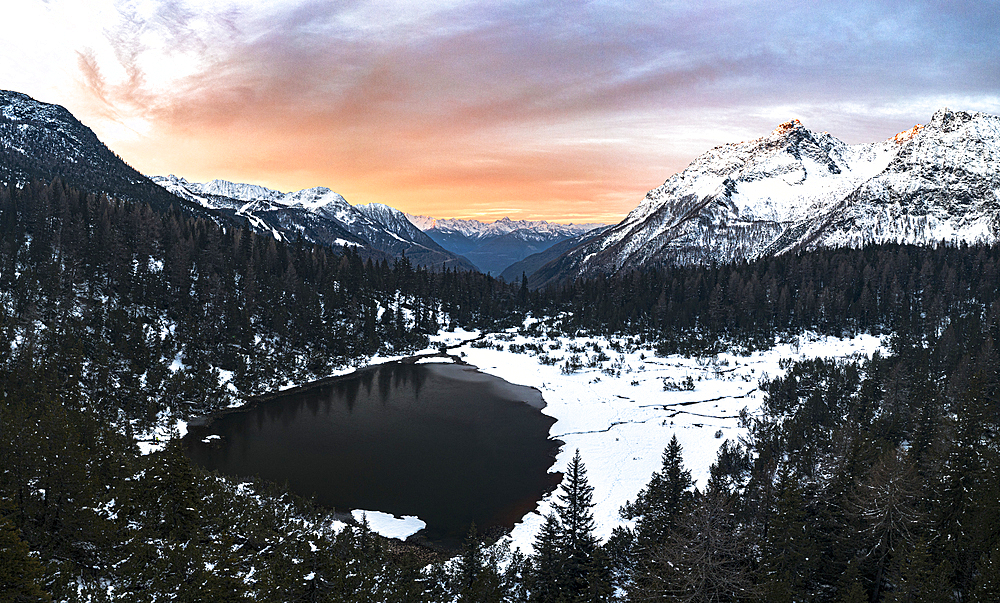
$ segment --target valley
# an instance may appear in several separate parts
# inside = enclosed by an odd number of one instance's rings
[[[64,109],[4,91],[0,201],[0,459],[0,539],[34,600],[72,601],[199,600],[555,601],[550,585],[576,600],[647,600],[690,588],[691,580],[708,575],[715,600],[880,600],[936,592],[939,600],[982,600],[997,576],[1000,385],[1000,247],[996,246],[997,117],[940,109],[926,125],[882,142],[851,146],[790,121],[761,138],[712,149],[654,190],[617,226],[423,220],[377,204],[354,205],[325,186],[284,193],[255,185],[145,177],[131,169]],[[428,423],[403,408],[403,420],[374,412],[363,428],[348,423],[363,402],[382,413],[402,375],[471,375],[469,364],[534,405],[530,429],[489,427],[446,429],[450,417],[478,415],[479,389],[467,387]],[[244,412],[246,430],[295,424],[300,433],[253,451],[255,467],[285,456],[278,470],[228,469],[218,458],[251,450],[238,429],[215,432],[201,418],[221,413],[218,427]],[[369,451],[329,453],[373,478],[349,500],[336,497],[361,482],[347,473],[329,493],[291,474],[317,466],[314,453],[358,435]],[[448,246],[496,231],[511,255],[491,252],[521,274],[499,280]],[[460,482],[425,488],[440,500],[433,508],[390,498],[407,482],[433,483],[435,466]],[[442,460],[477,462],[482,451],[490,458],[474,481]],[[322,400],[302,387],[321,379],[322,387],[368,380]],[[297,412],[243,404],[286,392]],[[504,454],[523,444],[532,449],[526,473]],[[401,394],[412,407],[423,405],[440,385]],[[401,445],[411,436],[431,436],[412,445],[439,456],[425,461]],[[462,500],[461,487],[475,481],[485,489]],[[508,468],[503,494],[487,494]],[[449,521],[446,547],[433,533]]]

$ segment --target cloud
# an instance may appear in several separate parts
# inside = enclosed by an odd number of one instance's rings
[[[179,0],[140,0],[116,6],[99,30],[105,35],[75,48],[73,69],[87,98],[76,105],[114,121],[147,123],[150,134],[125,141],[119,151],[142,170],[178,172],[193,178],[235,177],[291,188],[321,184],[333,187],[355,202],[382,201],[424,214],[418,203],[455,216],[486,203],[531,214],[564,215],[624,215],[652,188],[710,146],[765,134],[778,122],[793,117],[852,142],[879,139],[929,118],[934,103],[1000,112],[998,6],[961,2],[825,2],[777,1],[636,2],[509,0],[486,2],[325,1],[196,3]]]

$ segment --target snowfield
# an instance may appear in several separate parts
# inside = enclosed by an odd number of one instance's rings
[[[628,523],[619,518],[619,508],[638,493],[661,466],[661,454],[674,433],[683,447],[684,461],[698,487],[704,487],[719,448],[725,439],[735,441],[746,432],[739,425],[739,414],[745,407],[750,414],[758,412],[763,397],[757,386],[761,378],[780,376],[779,360],[789,358],[797,360],[820,357],[870,356],[877,350],[885,351],[879,338],[864,334],[847,340],[806,333],[791,343],[781,343],[769,350],[746,355],[724,354],[709,357],[655,356],[653,350],[626,344],[627,340],[586,337],[532,338],[513,333],[488,334],[480,343],[462,345],[449,351],[483,371],[516,384],[539,388],[548,406],[541,411],[556,419],[549,436],[564,442],[551,471],[562,471],[579,448],[594,492],[596,535],[603,540],[609,536],[614,527]],[[512,545],[530,554],[535,535],[559,490],[541,501],[537,511],[527,515],[512,529]],[[475,338],[480,333],[458,331],[431,338],[434,346],[452,345]],[[585,366],[569,374],[562,369],[567,359],[576,355]],[[511,353],[510,346],[540,346],[545,352]],[[595,363],[595,345],[609,358]],[[623,346],[621,354],[610,347],[613,343]],[[493,348],[477,347],[489,341]]]

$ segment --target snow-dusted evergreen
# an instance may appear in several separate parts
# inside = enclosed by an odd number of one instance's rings
[[[405,255],[415,263],[438,268],[445,266],[450,268],[475,269],[467,260],[446,250],[409,222],[403,213],[384,205],[351,206],[341,195],[325,187],[317,187],[286,193],[255,185],[216,180],[205,183],[194,183],[173,175],[152,177],[153,181],[178,196],[208,208],[246,218],[256,230],[272,234],[277,239],[294,240],[300,236],[312,242],[335,246],[347,244],[364,246],[391,256]]]
[[[928,123],[879,142],[849,145],[827,133],[813,133],[796,119],[780,125],[768,135],[755,140],[719,146],[695,159],[687,168],[648,193],[646,197],[623,221],[592,242],[573,250],[539,273],[536,282],[652,265],[725,262],[822,247],[857,247],[872,243],[895,242],[925,245],[946,242],[996,242],[1000,227],[1000,117],[940,109]]]

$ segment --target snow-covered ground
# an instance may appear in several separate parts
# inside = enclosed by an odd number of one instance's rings
[[[354,510],[351,515],[360,523],[367,520],[372,531],[386,537],[404,539],[426,527],[426,523],[414,516],[405,516],[398,518],[390,514],[377,511]]]
[[[739,427],[739,411],[757,412],[763,399],[757,385],[762,377],[783,374],[777,363],[783,358],[846,357],[854,354],[868,356],[883,346],[878,338],[868,335],[841,339],[805,334],[792,343],[782,343],[767,351],[745,355],[721,354],[712,357],[656,356],[651,348],[638,348],[624,339],[524,337],[515,333],[489,334],[482,342],[492,342],[493,348],[464,345],[450,351],[483,371],[516,384],[539,388],[547,404],[542,412],[556,419],[549,435],[564,442],[552,470],[564,471],[576,449],[580,450],[594,494],[597,536],[604,540],[621,523],[619,508],[645,486],[652,474],[660,469],[662,451],[674,434],[683,447],[685,465],[700,488],[704,487],[719,447],[725,439],[736,441],[745,431]],[[558,491],[540,502],[539,508],[516,525],[511,535],[514,546],[530,553],[534,538]],[[479,333],[456,331],[431,339],[434,345],[457,343],[474,338]],[[564,371],[565,361],[575,355],[584,366],[573,372]],[[523,353],[511,352],[511,345],[536,347]],[[610,348],[613,343],[621,346],[621,353]]]
[[[699,487],[704,487],[719,447],[727,439],[735,441],[744,433],[737,418],[744,408],[753,415],[763,401],[758,386],[760,379],[780,375],[779,361],[788,358],[796,360],[819,357],[841,358],[856,355],[868,357],[883,346],[878,338],[866,334],[843,340],[807,333],[790,342],[776,344],[771,350],[744,355],[729,353],[700,357],[656,356],[654,350],[627,338],[585,337],[550,337],[528,328],[488,334],[465,330],[439,331],[417,362],[451,362],[437,353],[442,346],[452,346],[448,353],[510,383],[539,388],[547,405],[542,412],[556,419],[549,436],[564,442],[551,471],[563,471],[576,450],[580,450],[594,494],[597,536],[604,540],[615,527],[624,523],[617,514],[622,505],[635,497],[661,465],[661,453],[674,434],[683,447],[685,464]],[[365,513],[373,531],[387,537],[405,538],[425,526],[417,517],[398,518],[376,511],[355,511],[356,519]],[[540,502],[537,510],[525,516],[513,529],[512,544],[528,554],[545,513],[551,511],[557,491]],[[187,424],[165,417],[156,429],[137,438],[144,454],[162,449],[166,441],[185,434]],[[368,366],[401,359],[395,356],[369,358]],[[356,369],[346,366],[332,374],[347,374]]]

